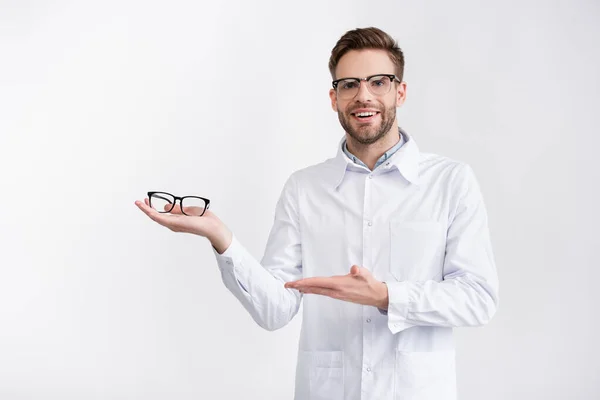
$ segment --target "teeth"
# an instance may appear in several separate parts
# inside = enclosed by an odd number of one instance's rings
[[[376,112],[360,112],[362,113],[357,113],[354,115],[359,116],[372,116],[376,114]]]

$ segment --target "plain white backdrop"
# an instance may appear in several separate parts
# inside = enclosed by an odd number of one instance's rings
[[[343,132],[329,102],[328,57],[338,38],[350,28],[376,26],[391,34],[405,51],[408,99],[398,112],[399,124],[413,135],[422,150],[446,155],[472,164],[484,192],[500,280],[500,307],[493,321],[483,328],[457,329],[459,398],[463,400],[600,399],[600,352],[598,236],[600,164],[598,160],[600,89],[600,4],[596,1],[393,1],[225,1],[2,1],[0,12],[0,399],[287,399],[292,398],[300,315],[280,331],[268,332],[258,327],[222,284],[210,245],[204,238],[171,232],[149,220],[133,203],[151,189],[211,198],[211,208],[257,258],[262,257],[276,202],[285,179],[296,170],[334,156]]]

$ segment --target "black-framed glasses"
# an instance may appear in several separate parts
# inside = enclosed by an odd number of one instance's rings
[[[150,207],[161,213],[167,213],[171,212],[175,205],[178,199],[180,202],[182,213],[189,216],[202,216],[209,207],[210,203],[210,200],[199,196],[188,196],[178,197],[166,192],[160,192],[152,191],[147,193],[148,195]],[[188,213],[184,212],[187,207]]]
[[[378,74],[376,75],[372,75],[365,78],[359,78],[351,77],[339,79],[332,82],[332,86],[336,90],[337,96],[341,99],[349,99],[354,97],[358,94],[361,83],[361,81],[365,81],[368,83],[367,88],[374,96],[380,96],[388,94],[394,81],[401,82],[394,74]]]

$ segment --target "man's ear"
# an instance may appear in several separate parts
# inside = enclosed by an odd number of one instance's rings
[[[396,100],[396,107],[398,107],[402,106],[406,99],[406,94],[407,86],[406,82],[403,81],[397,85]]]
[[[337,98],[336,93],[334,89],[330,89],[329,92],[329,94],[331,102],[331,106],[333,110],[333,111],[337,112]]]

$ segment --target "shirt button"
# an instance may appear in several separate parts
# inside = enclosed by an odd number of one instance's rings
[[[369,225],[367,226],[372,226],[372,222],[370,221],[369,220],[367,224]]]
[[[369,179],[373,179],[373,175],[369,175]]]
[[[371,372],[371,368],[369,367],[367,367],[366,370],[367,372]]]
[[[371,322],[371,319],[369,318],[367,318],[366,322],[369,323]]]

